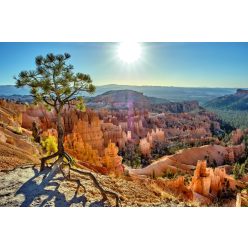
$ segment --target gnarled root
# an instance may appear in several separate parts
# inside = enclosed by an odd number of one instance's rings
[[[60,154],[57,152],[53,154],[46,157],[41,158],[41,164],[40,171],[43,171],[44,170],[46,166],[45,165],[47,160],[49,160],[58,156]]]
[[[104,201],[108,200],[107,195],[107,194],[111,195],[115,198],[117,207],[120,206],[120,199],[117,193],[114,192],[109,190],[105,190],[100,184],[96,178],[91,172],[80,170],[73,168],[72,167],[73,161],[69,154],[65,153],[61,156],[60,157],[58,152],[46,157],[45,157],[41,159],[41,171],[44,170],[46,161],[57,156],[59,156],[59,157],[52,165],[52,167],[57,166],[59,167],[62,173],[64,178],[69,181],[77,183],[77,185],[76,194],[77,194],[80,187],[80,186],[84,189],[84,193],[86,191],[85,187],[82,184],[79,179],[72,179],[71,176],[70,172],[72,171],[76,173],[90,177],[94,183],[94,184],[99,190],[103,198],[102,200]],[[68,173],[66,174],[63,169],[63,167],[65,167],[68,166]],[[64,162],[64,158],[69,162]]]
[[[79,170],[72,168],[70,168],[70,170],[76,173],[83,174],[81,175],[89,176],[93,181],[95,185],[99,190],[101,193],[103,197],[103,201],[105,201],[109,198],[107,198],[107,194],[114,196],[116,200],[116,205],[117,207],[120,206],[120,200],[118,194],[112,191],[107,190],[103,189],[103,188],[100,184],[96,178],[91,172],[87,172],[85,171]]]
[[[82,187],[85,193],[86,191],[86,190],[84,186],[79,179],[72,179],[70,173],[70,167],[67,162],[66,165],[64,162],[62,165],[61,163],[60,170],[63,176],[67,181],[74,182],[77,184],[77,188],[75,194],[76,195],[77,195],[79,188]],[[63,167],[65,166],[69,166],[69,173],[67,174],[64,172]]]

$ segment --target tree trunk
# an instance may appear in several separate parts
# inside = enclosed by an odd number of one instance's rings
[[[58,110],[57,115],[57,124],[58,140],[58,153],[60,157],[64,155],[64,144],[63,146],[64,138],[64,129],[62,120],[61,111],[62,110]]]
[[[85,188],[81,183],[79,179],[74,179],[70,177],[70,171],[72,171],[83,175],[88,176],[92,179],[95,185],[100,191],[100,192],[103,197],[102,202],[103,200],[103,202],[107,200],[107,194],[109,194],[115,197],[116,201],[116,206],[119,206],[119,197],[117,193],[107,190],[104,189],[100,184],[97,179],[91,172],[78,170],[74,168],[71,167],[72,160],[70,156],[64,151],[64,144],[63,146],[64,138],[64,129],[61,112],[61,107],[60,109],[56,109],[57,117],[57,121],[58,143],[58,151],[55,153],[49,156],[45,157],[41,159],[41,171],[44,170],[45,166],[45,162],[50,159],[58,156],[58,159],[54,162],[52,166],[53,170],[52,171],[59,167],[65,179],[77,183],[77,189],[75,193],[76,196],[80,186],[85,190]],[[64,173],[62,168],[63,164],[69,166],[69,174],[67,175]],[[66,163],[64,162],[64,158],[66,158],[68,162]]]
[[[41,158],[41,171],[44,170],[46,161],[53,158],[58,156],[59,157],[58,161],[61,157],[62,159],[65,155],[64,146],[63,144],[64,140],[64,129],[63,125],[62,116],[61,114],[62,108],[58,109],[56,109],[57,117],[57,124],[58,142],[58,147],[57,145],[58,150],[57,152],[53,154],[46,157]]]

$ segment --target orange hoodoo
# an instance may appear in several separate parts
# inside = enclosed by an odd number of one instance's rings
[[[103,165],[106,166],[110,173],[112,173],[116,175],[120,175],[123,174],[124,170],[124,169],[122,165],[122,157],[120,156],[118,156],[118,147],[116,147],[116,145],[110,141],[107,148],[105,148],[104,156],[102,160]]]
[[[212,168],[207,168],[207,165],[206,160],[199,160],[195,169],[193,178],[192,179],[190,187],[194,194],[194,196],[195,200],[199,200],[199,195],[202,201],[204,198],[206,203],[211,201],[212,198],[216,197],[220,194],[223,189],[226,189],[227,185],[231,188],[230,189],[234,190],[236,186],[236,183],[234,178],[226,174],[225,168],[221,167],[222,168],[218,167],[214,169]],[[225,183],[228,182],[228,184]]]

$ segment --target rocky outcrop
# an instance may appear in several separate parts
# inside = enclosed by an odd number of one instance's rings
[[[104,144],[103,133],[101,129],[101,121],[100,121],[98,116],[96,115],[87,115],[83,120],[81,119],[76,123],[74,125],[73,129],[72,134],[68,134],[68,139],[70,139],[70,135],[72,140],[76,137],[80,137],[82,141],[86,144],[89,144],[93,149],[98,151],[101,155],[104,149]]]
[[[237,89],[236,94],[237,95],[248,95],[248,90],[242,89]]]
[[[151,108],[152,111],[155,112],[161,113],[165,112],[180,113],[189,112],[191,111],[200,109],[199,103],[196,101],[186,101],[181,103],[175,102],[166,103],[158,104],[153,104]]]
[[[236,207],[248,207],[248,191],[246,190],[242,190],[241,192],[237,193],[236,198]]]
[[[240,89],[238,89],[235,94],[232,94],[219,97],[212,100],[206,103],[205,106],[208,107],[218,109],[241,111],[247,111],[248,109],[247,101],[248,99],[248,90]]]
[[[2,169],[9,170],[26,163],[36,163],[40,161],[38,159],[39,155],[39,151],[37,146],[32,142],[32,138],[31,133],[21,127],[22,123],[23,115],[26,110],[26,106],[22,104],[18,104],[7,100],[0,100],[0,162],[0,170]]]
[[[94,97],[87,105],[90,107],[100,108],[117,109],[127,109],[134,110],[135,108],[139,108],[143,109],[148,108],[150,107],[150,103],[149,98],[143,95],[143,93],[131,90],[117,90],[115,91],[109,91],[104,93],[104,94]]]
[[[155,180],[153,180],[153,185],[157,188],[161,189],[165,192],[170,192],[177,196],[178,198],[183,200],[187,202],[193,200],[193,194],[192,190],[185,185],[185,180],[184,176],[183,176],[176,177],[178,178],[167,180],[169,179],[163,179],[159,178]]]
[[[123,174],[124,170],[124,168],[122,165],[122,157],[120,156],[118,156],[118,149],[115,145],[114,143],[109,142],[109,143],[106,149],[105,147],[104,155],[102,159],[102,163],[104,167],[106,167],[109,173],[112,174],[119,176]]]
[[[113,174],[117,176],[122,175],[124,171],[124,167],[122,165],[122,157],[118,155],[118,149],[114,143],[109,142],[108,146],[104,150],[104,155],[100,156],[97,150],[92,148],[90,144],[84,142],[81,136],[77,134],[73,133],[72,135],[66,136],[65,141],[65,148],[68,153],[72,156],[78,160],[78,164],[86,167],[100,173],[105,174]]]
[[[56,128],[56,115],[55,111],[48,111],[43,105],[39,105],[35,106],[36,105],[32,105],[27,108],[27,110],[23,113],[22,120],[22,127],[28,129],[32,129],[32,125],[34,121],[40,129],[45,130],[51,128]]]
[[[9,126],[15,128],[20,128],[22,123],[22,113],[26,110],[25,105],[19,104],[6,100],[0,99],[0,124],[7,126]]]
[[[147,137],[148,142],[152,145],[153,142],[155,141],[160,142],[164,142],[165,140],[165,134],[163,130],[159,128],[155,128],[157,129],[150,131],[152,132],[148,132]]]
[[[38,154],[36,153],[31,153],[24,148],[20,146],[16,146],[12,144],[0,142],[0,171],[3,170],[13,170],[14,168],[29,164],[39,164],[40,160],[38,158]]]
[[[101,129],[103,133],[104,145],[105,148],[109,143],[110,141],[114,143],[120,148],[124,148],[125,145],[127,141],[127,135],[125,131],[123,131],[121,126],[114,125],[113,123],[102,123],[101,125]]]
[[[6,143],[7,139],[7,138],[4,133],[5,132],[0,131],[0,142],[5,143]]]
[[[15,133],[11,130],[7,129],[3,127],[0,127],[0,170],[4,169],[5,170],[9,170],[21,165],[29,163],[39,163],[39,156],[40,156],[38,147],[31,141],[31,134],[27,132],[24,132],[19,134]]]
[[[74,134],[67,135],[65,138],[64,147],[65,145],[65,150],[72,156],[81,161],[89,163],[94,165],[95,166],[101,166],[101,159],[97,150],[92,148],[92,146],[84,141],[81,135],[77,133],[72,133]]]
[[[244,136],[244,132],[240,129],[235,129],[237,130],[232,131],[230,139],[230,142],[234,145],[236,145],[240,144]]]
[[[147,156],[151,154],[151,150],[154,144],[154,142],[161,142],[161,143],[165,142],[165,135],[163,130],[158,128],[156,128],[156,129],[148,132],[145,138],[140,139],[139,143],[139,147],[140,151],[143,155]]]
[[[194,172],[194,175],[191,182],[190,187],[193,193],[193,196],[195,201],[199,201],[201,203],[207,204],[211,203],[213,199],[214,199],[218,196],[220,196],[223,191],[232,190],[234,191],[236,188],[236,180],[232,177],[226,174],[225,168],[220,168],[218,167],[214,169],[212,168],[207,168],[207,161],[205,160],[200,160],[202,161],[198,161],[196,168]]]
[[[164,176],[168,171],[174,173],[181,171],[191,173],[196,167],[198,160],[208,160],[208,163],[216,166],[225,165],[227,156],[231,160],[231,156],[233,156],[233,160],[235,161],[242,157],[244,153],[245,148],[244,144],[234,146],[226,147],[219,145],[207,145],[199,147],[195,147],[181,150],[176,153],[177,154],[162,157],[146,167],[141,169],[130,169],[130,174],[152,176],[155,172],[156,176]]]
[[[142,138],[144,139],[141,139],[139,143],[139,147],[141,154],[147,156],[151,154],[151,146],[150,142],[147,141],[147,138]]]

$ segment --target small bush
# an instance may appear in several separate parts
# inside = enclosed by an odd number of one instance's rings
[[[245,164],[239,165],[241,164],[237,163],[234,165],[233,172],[233,174],[235,179],[239,179],[243,177],[245,173]]]
[[[56,152],[57,152],[57,139],[53,136],[48,136],[48,137],[41,141],[41,144],[44,150],[46,151],[46,155],[48,156]]]
[[[20,134],[18,135],[22,134],[22,128],[20,127],[15,127],[13,130],[13,132],[16,134]]]
[[[178,173],[175,173],[170,170],[166,170],[165,174],[162,176],[165,178],[171,179],[175,179],[178,175]]]

